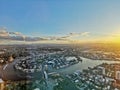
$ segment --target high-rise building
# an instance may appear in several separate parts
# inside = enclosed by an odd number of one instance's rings
[[[100,66],[98,68],[101,72],[101,74],[105,75],[105,68]]]
[[[117,80],[120,80],[120,71],[116,71],[116,76],[115,76]]]

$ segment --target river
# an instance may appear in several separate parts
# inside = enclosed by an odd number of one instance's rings
[[[75,72],[77,70],[83,71],[81,70],[86,69],[89,67],[91,67],[91,68],[95,66],[99,65],[103,63],[109,63],[107,64],[116,63],[120,63],[120,61],[114,61],[100,60],[93,60],[86,58],[81,57],[81,58],[83,61],[69,67],[62,69],[61,68],[58,72],[66,74],[69,74]]]

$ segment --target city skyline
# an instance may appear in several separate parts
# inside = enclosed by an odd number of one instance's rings
[[[64,1],[64,0],[59,1],[55,0],[50,1],[46,0],[40,0],[32,1],[34,0],[24,1],[25,0],[18,1],[14,0],[10,2],[11,1],[5,0],[1,0],[0,3],[0,13],[1,11],[0,18],[0,42],[1,44],[22,43],[69,43],[96,42],[111,42],[120,43],[120,28],[119,23],[120,25],[120,19],[119,17],[120,13],[119,9],[120,7],[119,5],[120,1],[118,0],[113,1],[113,0],[105,0],[98,1],[94,0],[88,1],[90,0],[78,0],[72,1],[74,0],[68,0]]]

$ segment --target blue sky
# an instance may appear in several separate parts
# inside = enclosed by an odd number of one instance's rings
[[[25,34],[23,35],[31,36],[35,36],[39,37],[44,36],[62,36],[66,35],[70,33],[80,33],[89,32],[92,36],[88,38],[96,38],[105,36],[110,34],[114,32],[119,32],[120,34],[120,0],[0,0],[0,27],[6,27],[8,32],[19,32]],[[84,39],[84,40],[89,37],[77,37],[77,39]]]

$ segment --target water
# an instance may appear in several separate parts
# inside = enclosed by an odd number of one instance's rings
[[[93,60],[81,57],[81,58],[83,61],[78,63],[78,64],[73,65],[69,67],[62,69],[61,68],[58,72],[66,74],[69,74],[75,72],[77,70],[83,71],[81,70],[86,69],[89,67],[93,67],[99,65],[103,63],[109,63],[107,64],[116,63],[120,63],[120,61],[114,61],[100,60]]]

